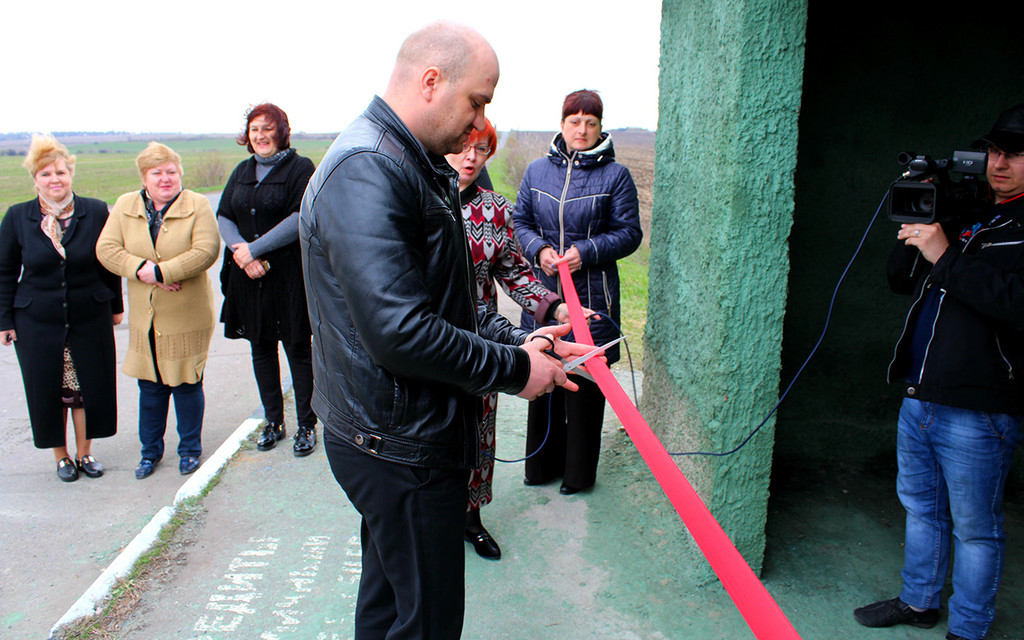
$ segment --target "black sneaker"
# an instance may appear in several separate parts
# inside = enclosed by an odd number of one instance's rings
[[[854,610],[854,616],[860,624],[870,627],[887,627],[902,624],[908,624],[920,628],[931,628],[938,622],[939,614],[939,609],[929,609],[920,612],[916,611],[897,597],[890,600],[880,601]]]
[[[294,436],[293,453],[296,457],[303,457],[312,453],[316,446],[317,440],[315,426],[300,426]]]
[[[277,442],[283,439],[286,435],[286,430],[284,424],[276,424],[269,422],[264,422],[262,433],[258,438],[256,444],[258,450],[264,451],[272,449],[276,446]]]

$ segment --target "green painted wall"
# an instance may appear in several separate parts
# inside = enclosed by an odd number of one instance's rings
[[[702,450],[723,451],[736,446],[770,409],[777,397],[788,268],[787,239],[791,228],[806,9],[804,0],[758,0],[740,3],[663,1],[659,119],[651,237],[650,286],[645,354],[644,415],[670,451]],[[761,569],[774,426],[771,422],[741,452],[730,457],[677,457],[681,467],[755,571]],[[692,545],[694,578],[711,577],[710,570]]]
[[[877,3],[858,4],[855,11],[836,12],[834,3],[812,2],[809,7],[803,99],[801,108],[794,223],[790,240],[791,266],[783,354],[783,382],[788,382],[806,357],[822,329],[833,288],[890,183],[901,171],[894,158],[905,149],[947,158],[988,130],[1000,111],[1024,100],[1024,49],[1020,34],[1021,4],[1007,5],[1000,21],[980,12],[961,11],[954,17],[933,8]],[[818,353],[780,409],[776,436],[776,464],[849,465],[856,470],[895,472],[895,434],[901,386],[886,384],[884,375],[910,299],[890,293],[885,278],[885,261],[899,227],[881,214],[838,297],[829,333]],[[1020,466],[1013,473],[1020,484]]]

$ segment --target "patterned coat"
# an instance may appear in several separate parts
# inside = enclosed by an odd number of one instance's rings
[[[482,301],[492,310],[497,310],[497,288],[499,284],[511,298],[527,312],[534,314],[539,324],[544,324],[549,314],[561,301],[558,295],[546,289],[537,279],[521,253],[514,232],[507,201],[501,194],[481,188],[475,182],[461,193],[462,214],[474,266],[477,298]],[[495,452],[496,412],[498,393],[485,395],[481,434],[481,465],[472,472],[469,485],[469,509],[478,509],[492,500],[493,457]]]

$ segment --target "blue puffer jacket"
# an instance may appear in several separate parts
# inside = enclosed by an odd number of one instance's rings
[[[574,245],[581,255],[582,268],[573,274],[573,279],[583,305],[620,323],[619,296],[619,279],[616,261],[631,254],[641,243],[642,235],[636,186],[628,169],[615,162],[611,137],[605,132],[597,146],[587,151],[568,153],[560,133],[551,142],[548,155],[531,163],[520,187],[513,215],[517,235],[526,257],[545,286],[562,293],[557,276],[546,276],[539,268],[538,254],[543,247],[550,246],[562,255]],[[602,344],[619,336],[617,328],[606,320],[594,320],[590,327],[595,343]],[[521,328],[531,331],[536,327],[534,316],[523,312]],[[610,364],[619,359],[619,351],[617,345],[606,354]]]

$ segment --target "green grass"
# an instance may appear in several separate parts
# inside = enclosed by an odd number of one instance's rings
[[[649,245],[645,243],[636,252],[618,262],[620,274],[620,296],[622,329],[627,337],[634,366],[638,367],[642,364],[643,344],[647,313],[648,293],[648,270],[650,251]]]
[[[139,141],[103,142],[69,145],[69,151],[77,156],[73,188],[77,195],[101,199],[111,205],[123,193],[139,189],[142,185],[135,165],[135,157],[148,143],[148,139]],[[227,169],[223,179],[219,183],[197,188],[202,192],[220,191],[233,166],[250,156],[245,147],[240,146],[230,137],[158,138],[181,155],[184,173],[183,187],[188,188],[190,175],[197,175],[200,165],[212,158],[219,158]],[[22,166],[24,156],[0,156],[0,213],[5,213],[11,205],[31,199],[35,196],[32,178]],[[324,137],[312,139],[293,138],[292,145],[300,153],[318,164],[334,139]]]
[[[502,195],[513,205],[515,203],[519,185],[510,183],[507,174],[506,166],[501,157],[501,151],[498,151],[496,155],[487,163],[487,170],[494,187],[494,191]]]

